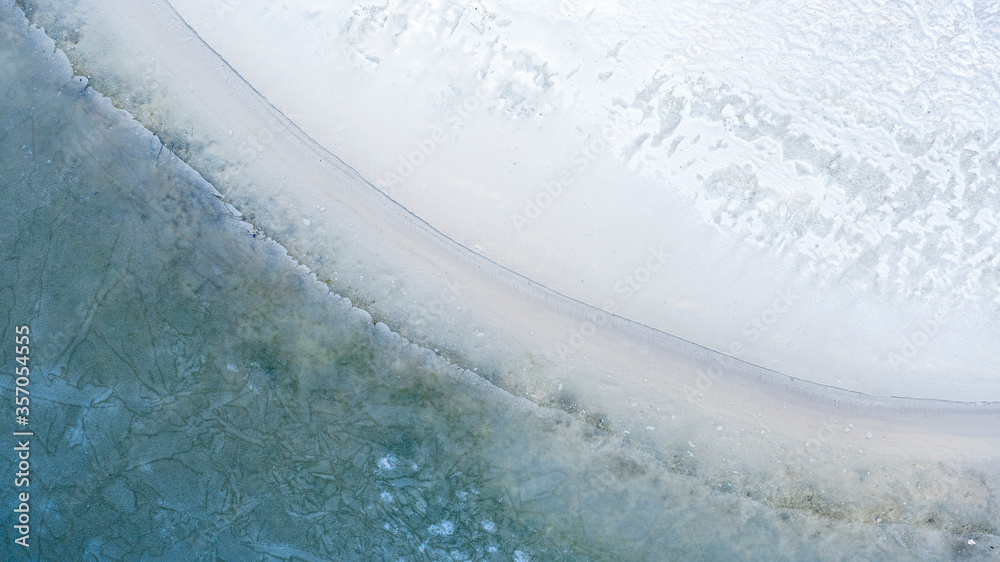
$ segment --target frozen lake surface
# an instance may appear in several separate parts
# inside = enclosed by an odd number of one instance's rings
[[[0,58],[5,77],[0,211],[15,225],[3,233],[4,338],[26,323],[33,333],[33,548],[13,551],[23,559],[693,559],[888,559],[992,554],[996,549],[1000,385],[997,381],[997,210],[996,13],[969,8],[822,9],[767,4],[649,5],[393,3],[380,7],[303,2],[103,3],[24,2],[33,30],[13,3],[4,2]]]

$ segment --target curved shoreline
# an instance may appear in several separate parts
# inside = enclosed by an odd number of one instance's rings
[[[761,35],[755,24],[779,6],[759,5],[743,23],[700,20],[712,8],[693,1],[663,7],[643,0],[634,8],[651,20],[643,31],[621,6],[607,5],[555,28],[539,24],[528,5],[486,2],[483,14],[466,2],[449,0],[421,8],[406,1],[368,10],[301,2],[272,6],[260,0],[243,0],[228,11],[188,0],[170,2],[202,39],[316,142],[337,154],[396,201],[460,243],[525,276],[574,299],[725,353],[738,341],[744,348],[735,355],[759,366],[829,386],[875,395],[970,401],[1000,401],[1000,385],[989,373],[998,360],[992,274],[986,271],[979,284],[953,285],[972,272],[966,258],[991,255],[990,226],[970,224],[977,212],[989,220],[991,168],[976,171],[986,183],[947,190],[947,176],[933,175],[926,190],[910,179],[959,156],[939,139],[932,154],[920,158],[892,140],[892,132],[915,126],[939,137],[951,130],[958,139],[975,123],[953,117],[942,124],[939,112],[912,120],[859,101],[889,128],[867,127],[809,85],[790,90],[778,76],[746,74],[735,49],[689,53],[680,38],[697,31],[747,26],[747,36]],[[817,56],[814,64],[834,71],[816,84],[841,95],[867,96],[838,71],[836,57]],[[780,43],[765,42],[775,64],[807,73],[819,72]],[[952,234],[959,225],[967,232],[955,254],[930,240],[913,250],[932,227]],[[792,37],[801,36],[807,23],[793,17],[765,24]],[[882,11],[876,7],[843,5],[865,29]],[[860,62],[862,73],[886,71],[901,85],[910,83],[886,62]],[[984,140],[967,145],[982,161],[997,143]],[[955,109],[963,114],[990,106],[982,96]],[[940,19],[914,4],[915,13],[927,15],[933,37]],[[644,270],[647,247],[658,256],[659,267]],[[522,212],[531,223],[514,229],[509,218]],[[439,23],[450,14],[464,23],[453,30]],[[943,63],[914,58],[907,61],[921,69]],[[969,220],[952,220],[935,211],[947,208]],[[813,31],[838,36],[831,21]],[[721,2],[720,9],[739,12],[739,3]],[[712,41],[731,48],[739,46],[715,37]],[[387,181],[391,169],[405,178]],[[685,26],[671,14],[700,25]],[[937,271],[929,287],[926,269]],[[784,293],[786,306],[771,304]],[[677,58],[651,60],[676,51]],[[629,31],[609,29],[616,21]]]
[[[903,470],[912,458],[935,463],[957,460],[996,479],[994,460],[1000,452],[1000,403],[962,403],[906,398],[877,398],[811,383],[769,371],[563,297],[472,252],[407,212],[310,139],[261,97],[185,25],[165,1],[148,3],[157,15],[125,3],[113,12],[123,27],[146,42],[179,41],[189,52],[170,49],[164,62],[175,73],[158,83],[169,91],[157,100],[184,110],[164,119],[211,149],[189,163],[209,179],[213,162],[228,163],[234,175],[221,177],[219,188],[236,208],[253,216],[310,269],[348,276],[376,276],[354,290],[364,299],[375,297],[378,307],[400,323],[392,328],[413,334],[423,329],[429,342],[448,345],[464,357],[480,357],[498,386],[542,404],[554,403],[579,415],[623,442],[654,451],[658,459],[671,456],[687,443],[698,442],[697,454],[708,457],[695,471],[709,479],[730,471],[711,467],[713,454],[736,458],[761,478],[779,478],[767,473],[773,459],[766,452],[786,448],[791,452],[781,462],[802,464],[801,474],[815,474],[809,464],[818,459],[815,478],[821,482],[844,469],[880,463]],[[589,337],[589,345],[560,364],[545,358],[545,351],[558,345],[567,325],[604,319]],[[424,310],[442,290],[439,281],[449,275],[461,276],[460,292],[449,305],[461,303],[463,311],[452,311],[432,329]],[[240,149],[223,131],[236,131],[235,138],[249,137],[265,127],[274,137],[253,160],[239,160]],[[847,480],[825,487],[831,498],[842,494],[864,503],[873,489]],[[333,218],[311,221],[309,230],[293,224],[308,205],[324,206]],[[738,451],[715,437],[731,426],[748,449]],[[842,461],[844,451],[861,444],[872,457]],[[119,91],[104,92],[122,104],[135,86],[122,82]],[[642,402],[658,413],[634,413],[631,406]],[[262,185],[257,191],[239,183],[238,176]],[[191,100],[183,101],[184,85],[190,85]],[[270,205],[285,196],[284,208]],[[279,192],[267,186],[285,184]]]
[[[237,79],[226,81],[236,94],[247,91],[253,94],[239,97],[251,105],[258,116],[269,121],[270,129],[288,134],[298,148],[332,173],[343,174],[349,178],[345,185],[434,242],[469,265],[486,270],[490,275],[516,291],[546,304],[556,312],[572,315],[575,319],[614,324],[617,330],[689,357],[706,354],[702,362],[716,360],[738,364],[754,378],[760,380],[774,380],[776,384],[786,384],[799,390],[800,394],[821,396],[832,392],[844,394],[830,398],[829,403],[844,402],[861,408],[870,407],[888,408],[901,412],[929,410],[934,405],[973,409],[996,408],[1000,413],[1000,402],[973,402],[891,396],[881,397],[816,383],[762,367],[627,318],[616,315],[572,298],[534,281],[464,246],[413,214],[361,176],[358,172],[319,144],[272,105],[251,85],[207,44],[198,35],[168,3],[152,2],[148,4],[159,12],[164,3],[172,12],[161,17],[184,26],[187,33],[184,40],[194,39],[199,49],[211,54],[207,57],[220,72],[220,76]]]
[[[396,220],[417,231],[466,264],[483,270],[494,279],[499,280],[518,293],[543,303],[554,312],[570,315],[577,320],[590,321],[600,324],[610,323],[615,329],[631,338],[638,338],[700,364],[716,361],[738,365],[748,378],[788,388],[795,394],[814,397],[830,405],[837,404],[859,409],[871,408],[890,409],[896,412],[928,412],[939,408],[950,412],[1000,413],[1000,401],[974,402],[891,396],[882,397],[817,383],[765,368],[624,317],[613,314],[572,298],[534,281],[469,249],[410,212],[309,136],[270,103],[200,37],[167,2],[150,1],[149,5],[159,12],[165,4],[172,12],[160,15],[167,20],[185,27],[184,41],[191,40],[209,55],[203,59],[211,62],[239,98],[246,101],[260,118],[268,121],[272,130],[288,134],[298,148],[332,173],[345,175],[348,179],[343,185],[380,208]]]
[[[226,113],[227,123],[247,130],[255,128],[246,115],[247,110],[257,119],[256,125],[267,127],[276,137],[290,140],[290,147],[271,141],[266,152],[279,151],[289,174],[306,170],[294,165],[294,151],[335,178],[325,178],[314,169],[308,178],[284,189],[281,195],[296,194],[299,206],[312,197],[348,205],[338,211],[351,219],[373,221],[371,228],[383,236],[371,246],[389,242],[398,256],[421,252],[419,263],[407,266],[419,270],[435,267],[444,271],[456,266],[446,257],[472,267],[478,275],[478,292],[528,312],[524,317],[492,311],[491,320],[506,321],[511,332],[524,334],[525,325],[553,327],[565,318],[609,326],[597,330],[596,341],[616,345],[638,340],[656,348],[662,359],[679,361],[694,369],[725,363],[732,367],[719,375],[726,384],[739,384],[757,392],[756,382],[768,383],[790,397],[798,396],[815,402],[807,405],[811,408],[859,412],[874,408],[916,416],[934,411],[955,415],[966,409],[975,415],[1000,415],[1000,402],[978,403],[902,397],[878,397],[818,384],[772,371],[577,301],[524,277],[459,244],[413,214],[373,186],[349,166],[323,148],[274,107],[249,84],[191,29],[166,1],[151,0],[146,4],[160,21],[138,20],[135,5],[115,12],[128,15],[133,27],[130,32],[152,42],[167,40],[181,43],[196,56],[186,59],[170,51],[169,65],[173,71],[187,73],[180,82],[190,82],[199,96],[213,78],[212,93],[223,95],[199,103],[212,107],[214,117],[222,123],[219,113]],[[514,303],[493,281],[499,281],[516,294],[535,302]],[[444,251],[441,256],[412,241],[418,232],[431,245]],[[337,178],[341,181],[335,191],[317,187]],[[366,236],[351,236],[355,241],[372,239]],[[299,227],[292,236],[298,237],[303,229]],[[220,102],[227,98],[240,104],[226,103]],[[607,364],[620,364],[614,357]],[[599,350],[606,346],[590,345]],[[640,363],[639,369],[650,368]]]

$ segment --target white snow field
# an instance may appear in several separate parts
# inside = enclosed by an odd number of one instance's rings
[[[393,2],[373,4],[257,0],[110,2],[79,0],[52,16],[36,14],[90,85],[130,112],[219,190],[236,213],[282,245],[335,291],[412,343],[426,346],[518,397],[565,410],[601,430],[604,439],[646,452],[654,461],[772,508],[804,509],[896,545],[904,525],[912,545],[995,535],[1000,444],[998,180],[1000,11],[981,4],[723,2]]]
[[[991,368],[1000,358],[1000,277],[998,162],[1000,16],[982,6],[918,2],[855,6],[851,3],[723,2],[419,2],[355,3],[178,0],[172,3],[188,24],[263,96],[317,141],[417,216],[461,244],[551,289],[601,309],[610,298],[614,313],[725,353],[738,343],[740,358],[798,378],[870,394],[970,401],[1000,399],[1000,380]]]

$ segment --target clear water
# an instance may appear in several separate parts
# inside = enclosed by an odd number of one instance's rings
[[[31,328],[31,547],[13,544],[15,456],[8,446],[0,457],[7,560],[506,560],[885,559],[989,555],[996,542],[994,475],[945,467],[922,468],[951,478],[933,483],[936,508],[876,518],[891,509],[831,501],[794,453],[782,475],[719,478],[720,471],[684,462],[681,448],[656,454],[603,428],[604,420],[577,414],[568,399],[544,406],[513,394],[386,330],[351,305],[223,204],[214,188],[139,123],[81,81],[40,30],[29,28],[19,9],[5,1],[0,26],[3,103],[0,113],[0,313],[3,342],[13,342],[17,325]],[[4,409],[12,414],[13,379],[3,378]],[[3,365],[14,366],[13,345],[3,345]],[[948,496],[965,493],[966,503],[947,504]],[[774,493],[785,481],[794,494]]]

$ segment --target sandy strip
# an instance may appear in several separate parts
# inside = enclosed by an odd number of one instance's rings
[[[866,520],[869,515],[907,504],[891,517],[916,522],[924,513],[917,503],[939,506],[956,518],[989,516],[977,502],[995,486],[1000,445],[1000,405],[870,397],[808,383],[756,367],[564,297],[510,271],[461,246],[407,212],[318,145],[265,101],[188,28],[165,1],[81,3],[80,11],[99,28],[83,25],[72,60],[92,73],[92,85],[135,113],[220,189],[226,200],[330,284],[404,336],[436,349],[506,389],[542,404],[556,404],[595,425],[604,437],[647,451],[650,457],[708,480],[733,479],[735,488],[801,508],[800,491],[814,490],[832,504],[851,506],[848,517]],[[972,496],[953,493],[977,477],[982,483]]]

